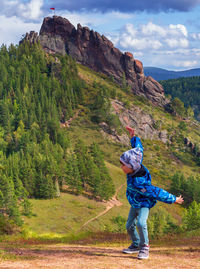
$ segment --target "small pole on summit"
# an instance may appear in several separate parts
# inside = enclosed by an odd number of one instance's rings
[[[50,8],[50,11],[51,9],[54,13],[55,16],[55,8]]]

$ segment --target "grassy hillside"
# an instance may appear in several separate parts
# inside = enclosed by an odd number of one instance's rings
[[[65,234],[76,234],[82,231],[88,231],[125,232],[124,225],[129,209],[129,205],[125,196],[125,185],[126,181],[125,176],[119,167],[119,157],[121,153],[129,148],[129,146],[118,143],[109,139],[105,139],[98,124],[91,122],[86,107],[80,106],[78,116],[71,121],[70,126],[66,128],[71,141],[76,141],[81,138],[87,146],[95,142],[99,145],[104,155],[107,167],[117,190],[121,186],[117,195],[117,199],[121,202],[121,206],[115,206],[97,219],[90,222],[83,227],[84,223],[93,218],[106,209],[107,204],[104,202],[99,202],[80,195],[76,196],[69,193],[62,193],[60,198],[49,200],[32,200],[34,216],[30,218],[25,218],[25,223],[27,228],[38,234],[48,233]],[[170,178],[174,173],[179,172],[183,173],[186,177],[192,175],[196,176],[199,172],[199,168],[193,155],[185,149],[181,149],[182,143],[174,143],[173,146],[164,143],[158,140],[151,140],[141,137],[144,147],[144,159],[143,163],[148,167],[152,175],[152,183],[169,190],[170,182]],[[169,133],[178,136],[180,135],[178,126],[182,120],[167,113],[161,108],[156,107],[152,105],[147,101],[143,102],[143,99],[123,91],[114,83],[109,79],[90,70],[85,67],[78,65],[79,76],[87,82],[87,90],[84,94],[89,98],[92,91],[92,86],[94,82],[104,85],[108,91],[115,89],[120,100],[128,103],[128,107],[134,106],[138,106],[153,117],[155,121],[161,121],[161,130],[167,129]],[[183,211],[182,207],[174,205],[167,205],[159,202],[156,207],[151,210],[149,227],[152,238],[155,232],[151,222],[156,214],[161,218],[171,218],[172,222],[176,225],[180,224]],[[187,129],[181,133],[181,137],[186,136],[190,138],[197,143],[200,143],[199,128],[199,124],[191,122],[187,122]],[[124,127],[120,126],[119,132],[125,132]]]
[[[31,200],[33,206],[33,210],[34,216],[30,218],[25,218],[26,227],[34,232],[39,234],[44,233],[56,233],[60,234],[67,233],[79,233],[83,230],[89,230],[93,231],[98,230],[105,230],[105,223],[100,217],[100,220],[90,223],[90,225],[86,226],[82,230],[81,226],[89,220],[98,215],[101,211],[105,210],[106,204],[105,202],[100,202],[81,196],[77,196],[67,193],[62,193],[60,198],[47,200]],[[110,173],[113,179],[114,179],[115,187],[118,188],[126,181],[120,169],[110,164],[107,164]],[[124,203],[124,197],[120,193],[117,198]],[[106,218],[108,220],[112,218],[113,213],[109,212]],[[114,215],[116,216],[121,211],[117,211]],[[125,189],[123,186],[122,191],[124,194]],[[127,209],[128,205],[126,203],[125,208]]]
[[[168,134],[173,136],[176,138],[188,137],[192,141],[198,145],[200,144],[200,137],[199,132],[200,124],[193,120],[185,122],[187,126],[186,130],[182,130],[178,127],[183,120],[168,113],[162,108],[154,106],[149,102],[138,96],[135,96],[130,93],[125,93],[115,84],[109,81],[108,79],[101,76],[82,66],[78,66],[79,75],[86,81],[89,86],[93,84],[94,81],[106,86],[107,90],[110,91],[115,88],[118,94],[117,98],[125,103],[128,102],[128,109],[132,106],[139,107],[146,113],[147,113],[154,119],[155,123],[159,123],[159,131],[167,130]],[[175,143],[171,148],[169,144],[165,144],[158,140],[149,140],[141,137],[145,150],[144,164],[149,165],[147,167],[160,169],[160,167],[164,166],[168,169],[167,176],[168,176],[175,171],[183,171],[187,175],[191,173],[199,173],[199,169],[191,153],[186,151],[183,155],[187,155],[187,160],[181,163],[181,151],[182,141]],[[90,122],[85,121],[85,117],[80,115],[79,118],[74,121],[69,129],[70,134],[81,137],[86,143],[90,143],[92,138],[102,145],[101,148],[104,151],[106,160],[113,163],[117,164],[120,151],[127,147],[110,141],[102,140],[102,137],[100,133],[100,127]],[[173,153],[179,150],[180,159],[176,158]],[[109,157],[109,152],[113,149],[116,154],[112,154],[112,158]],[[119,130],[125,132],[124,127]],[[83,132],[79,132],[81,127]],[[119,152],[117,149],[119,146]]]

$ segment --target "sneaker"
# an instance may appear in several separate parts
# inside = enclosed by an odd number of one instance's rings
[[[140,250],[138,255],[138,259],[148,259],[149,257],[149,246],[145,245],[143,246],[142,246]]]
[[[127,254],[138,253],[139,251],[139,247],[134,245],[133,242],[127,249],[123,249],[123,251],[122,252]]]

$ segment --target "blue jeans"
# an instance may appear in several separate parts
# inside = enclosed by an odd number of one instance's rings
[[[135,208],[131,207],[129,213],[127,221],[126,226],[127,231],[134,245],[137,246],[149,245],[148,232],[147,225],[147,221],[149,213],[149,208],[144,207],[140,208]],[[138,231],[137,233],[136,225],[138,229]]]

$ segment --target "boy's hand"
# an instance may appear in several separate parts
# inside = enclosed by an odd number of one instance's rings
[[[128,126],[126,126],[126,131],[127,129],[129,133],[131,137],[131,139],[134,135],[134,129]]]
[[[181,195],[178,197],[176,197],[176,199],[175,203],[178,204],[182,204],[184,201],[183,197]]]

